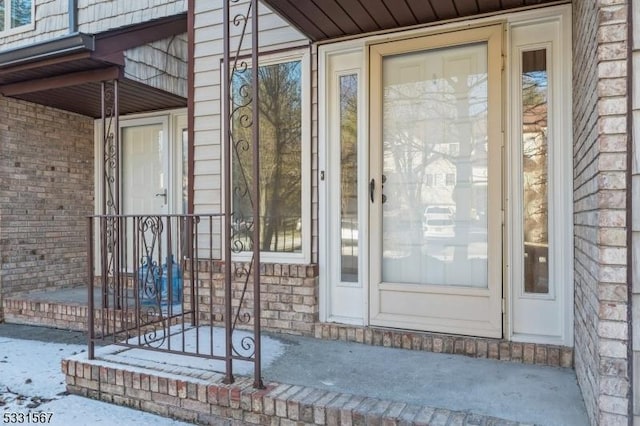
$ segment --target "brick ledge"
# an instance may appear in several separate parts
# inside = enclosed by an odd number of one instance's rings
[[[241,377],[232,385],[222,384],[223,375],[213,372],[206,378],[193,378],[141,368],[134,368],[99,360],[79,360],[77,356],[62,361],[62,370],[66,377],[67,389],[71,393],[162,415],[201,424],[224,425],[258,424],[275,425],[297,425],[304,424],[327,425],[350,424],[356,425],[375,424],[388,426],[403,425],[458,424],[489,424],[497,426],[513,426],[521,423],[473,413],[403,403],[344,393],[337,393],[309,387],[272,382],[261,390],[252,388],[252,379]]]
[[[2,301],[4,313],[4,321],[8,323],[45,326],[50,327],[78,331],[87,331],[87,326],[88,309],[86,304],[68,302],[49,302],[37,300],[26,300],[18,298],[7,298]]]
[[[376,346],[390,347],[439,353],[456,354],[468,356],[474,358],[484,358],[531,364],[573,368],[573,348],[555,345],[514,342],[498,339],[450,335],[434,333],[357,326],[333,323],[316,323],[314,329],[314,337],[327,340],[337,340],[361,343]]]

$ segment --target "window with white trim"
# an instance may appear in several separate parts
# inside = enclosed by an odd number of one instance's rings
[[[276,61],[263,60],[259,68],[260,172],[260,245],[263,253],[275,253],[286,256],[305,255],[306,232],[309,215],[306,199],[308,195],[304,189],[310,179],[308,163],[308,116],[305,57],[299,57]],[[251,190],[253,183],[252,160],[252,129],[250,125],[256,104],[251,98],[253,68],[234,72],[232,82],[232,168],[233,218],[234,240],[241,242],[242,251],[252,250],[251,234],[253,227],[253,201],[251,197]]]
[[[23,27],[33,23],[33,11],[34,7],[33,0],[0,0],[0,33]]]

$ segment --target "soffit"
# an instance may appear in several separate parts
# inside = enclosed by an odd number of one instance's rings
[[[67,87],[55,88],[11,96],[15,98],[72,112],[95,118],[99,118],[102,114],[101,99],[101,82],[87,82]],[[119,80],[119,109],[120,115],[151,111],[186,107],[187,103],[185,98],[169,93],[129,79],[124,78]]]
[[[313,41],[322,41],[337,38],[418,25],[519,8],[536,6],[558,2],[555,0],[261,0]]]
[[[120,81],[119,102],[121,114],[181,107],[186,107],[186,99],[154,88],[124,77],[124,51],[128,49],[168,37],[186,32],[187,28],[186,13],[94,35],[74,34],[16,49],[0,52],[0,94],[93,117],[101,117],[101,81],[116,79]]]

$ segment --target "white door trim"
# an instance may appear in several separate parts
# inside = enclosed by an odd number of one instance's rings
[[[510,142],[507,146],[507,182],[509,230],[507,248],[509,255],[509,300],[507,336],[510,340],[517,341],[573,346],[573,243],[572,192],[567,192],[567,183],[572,181],[572,128],[563,124],[571,121],[572,82],[571,77],[571,10],[565,7],[558,13],[530,20],[513,23],[510,27],[509,47],[508,100],[514,107],[510,109],[508,134]],[[548,108],[548,174],[549,294],[524,293],[522,287],[524,272],[523,254],[522,151],[522,115],[520,59],[522,52],[547,48],[547,60],[549,104]]]
[[[170,141],[169,145],[170,155],[176,155],[178,147],[173,147],[175,141],[173,139],[175,135],[174,126],[182,116],[186,117],[186,110],[182,108],[168,111],[134,114],[120,117],[120,128],[125,127],[129,123],[158,123],[163,120],[167,120],[167,136]],[[103,160],[104,150],[102,136],[102,120],[97,118],[94,122],[94,186],[95,190],[94,213],[98,215],[102,214],[101,207],[101,202],[104,189],[103,175],[104,171],[104,164]],[[174,174],[181,171],[173,169],[169,171]],[[171,194],[175,198],[178,194]],[[174,213],[174,211],[169,212]]]
[[[318,45],[318,109],[319,115],[318,132],[319,172],[326,169],[325,148],[330,141],[327,136],[326,101],[326,77],[327,57],[348,51],[361,50],[365,57],[362,65],[364,88],[369,87],[368,57],[369,53],[366,47],[371,44],[455,31],[465,28],[494,24],[501,21],[506,22],[505,52],[507,52],[505,90],[506,106],[511,100],[511,33],[515,28],[560,19],[562,32],[559,47],[563,62],[562,75],[557,76],[557,82],[564,88],[561,121],[567,123],[571,117],[571,12],[571,4],[558,5],[455,22],[389,33],[380,33],[369,37]],[[504,337],[508,340],[558,344],[573,346],[573,308],[574,292],[572,198],[560,193],[563,211],[558,213],[558,227],[565,227],[558,239],[564,250],[563,266],[558,271],[564,299],[562,303],[564,335],[562,339],[556,339],[513,333],[513,288],[519,282],[514,275],[513,264],[515,258],[513,247],[513,219],[510,213],[513,209],[513,185],[512,178],[515,171],[511,165],[513,154],[511,150],[512,127],[510,114],[506,112],[504,117],[506,141],[505,147],[504,194],[506,219],[505,228],[503,288],[505,300]],[[320,321],[327,321],[329,269],[326,240],[326,221],[328,212],[326,202],[326,186],[318,177],[319,197],[319,243]],[[562,126],[564,144],[568,144],[556,159],[562,166],[563,182],[572,182],[571,126]],[[363,148],[359,153],[368,159],[368,125],[359,130],[364,137]],[[364,312],[368,313],[368,279],[363,276],[364,289],[363,300]],[[364,183],[368,178],[368,160],[363,166],[364,178],[358,177]],[[367,242],[361,254],[368,263]],[[364,105],[368,105],[368,90],[363,90]],[[362,124],[369,121],[369,112],[365,109]],[[363,220],[360,225],[368,227],[368,220]],[[362,323],[369,324],[367,313]],[[362,240],[368,237],[368,233],[363,231]],[[366,274],[368,270],[365,266],[361,273]],[[367,200],[366,188],[362,197]]]

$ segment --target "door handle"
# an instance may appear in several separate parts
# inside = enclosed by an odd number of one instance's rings
[[[387,179],[386,175],[383,174],[382,177],[382,184],[381,188],[383,192],[384,191],[384,184],[385,184]],[[382,204],[386,203],[387,198],[385,194],[383,193],[382,194]]]
[[[370,197],[372,204],[374,201],[375,183],[375,179],[371,179],[369,186],[370,193]]]
[[[167,202],[167,190],[165,187],[162,192],[158,193],[155,194],[155,197],[160,197],[160,196],[164,197],[164,204],[168,203]]]

